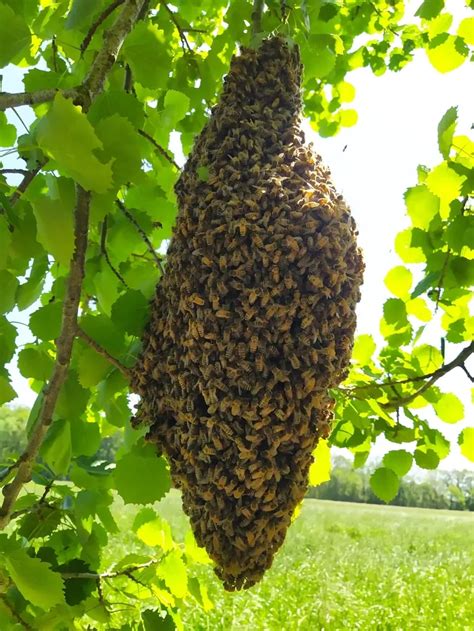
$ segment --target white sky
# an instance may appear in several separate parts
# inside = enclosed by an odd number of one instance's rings
[[[424,53],[420,51],[412,62],[399,73],[388,72],[381,77],[375,77],[369,69],[356,70],[345,78],[356,87],[356,99],[346,106],[356,109],[360,118],[355,127],[343,129],[335,138],[322,139],[314,133],[310,134],[316,150],[330,168],[337,189],[343,193],[351,208],[358,225],[360,243],[364,251],[366,269],[362,300],[358,310],[358,333],[371,333],[379,339],[379,325],[383,302],[388,296],[383,280],[388,270],[400,262],[393,250],[394,237],[401,230],[409,225],[405,213],[403,194],[407,187],[415,185],[417,181],[416,166],[421,164],[433,167],[442,160],[437,145],[437,125],[444,112],[453,105],[459,105],[459,133],[467,133],[473,123],[474,75],[472,68],[467,62],[456,71],[443,75],[432,69]],[[454,426],[439,422],[429,408],[420,410],[421,414],[448,437],[452,444],[451,454],[442,463],[442,468],[474,468],[474,464],[462,456],[457,445],[457,436],[464,426],[474,425],[473,407],[470,401],[470,383],[462,371],[458,369],[437,382],[443,391],[453,391],[464,400],[466,412],[465,419]],[[16,369],[12,366],[13,385],[20,397],[14,402],[31,406],[36,396]],[[4,71],[3,91],[23,90],[18,74]],[[382,441],[374,447],[374,454],[379,457],[389,448],[401,448]],[[422,341],[438,346],[440,331],[436,330]],[[459,351],[459,346],[450,349],[448,344],[446,361],[452,359]],[[27,322],[28,316],[26,312],[14,314],[11,319]],[[25,327],[19,326],[20,344],[29,341],[22,329],[26,331]],[[11,122],[18,122],[10,115]],[[22,116],[27,108],[21,108]]]

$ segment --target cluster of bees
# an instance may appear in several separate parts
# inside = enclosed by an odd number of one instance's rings
[[[174,483],[182,491],[184,511],[188,514],[198,543],[206,548],[216,565],[216,572],[228,590],[248,588],[260,580],[283,541],[293,513],[305,494],[313,451],[319,438],[329,435],[333,404],[327,391],[346,377],[355,327],[355,307],[360,297],[363,263],[357,245],[355,224],[345,203],[333,188],[328,171],[306,143],[300,127],[300,64],[298,52],[278,37],[265,40],[258,50],[244,49],[233,61],[219,102],[199,137],[176,186],[179,211],[164,276],[157,287],[141,355],[134,370],[134,387],[142,397],[134,423],[149,425],[148,436],[168,458]]]

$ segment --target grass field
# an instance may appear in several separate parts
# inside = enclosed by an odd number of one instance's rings
[[[208,613],[191,606],[182,611],[186,630],[233,631],[354,630],[429,631],[474,630],[474,514],[435,510],[363,505],[313,500],[305,501],[300,517],[291,527],[285,543],[262,582],[248,591],[233,594],[224,592],[210,567],[203,567],[200,574],[207,577],[209,593],[216,607]],[[180,508],[180,500],[178,494],[171,494],[158,505],[158,511],[171,522],[178,540],[189,526]],[[127,512],[121,511],[122,529],[128,519]],[[119,548],[127,548],[125,539]]]

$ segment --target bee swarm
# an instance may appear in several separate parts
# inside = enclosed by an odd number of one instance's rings
[[[346,377],[355,329],[355,307],[360,297],[363,263],[356,242],[356,228],[347,206],[333,188],[329,172],[306,144],[300,126],[300,63],[297,48],[290,48],[280,37],[265,40],[258,50],[246,49],[233,59],[220,102],[199,137],[176,186],[179,212],[163,278],[158,284],[142,352],[134,371],[134,387],[142,397],[134,423],[149,425],[148,437],[168,456],[174,484],[182,490],[184,511],[188,514],[198,543],[206,548],[227,590],[247,588],[259,581],[283,542],[294,510],[305,494],[312,454],[319,438],[328,436],[333,403],[327,391]]]

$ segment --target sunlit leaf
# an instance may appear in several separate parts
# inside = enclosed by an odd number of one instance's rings
[[[472,462],[474,462],[474,427],[467,427],[462,430],[459,436],[458,442],[460,446],[460,450],[463,456]]]
[[[441,420],[448,423],[454,423],[458,422],[464,418],[464,406],[456,395],[452,393],[445,393],[433,405],[435,411],[440,419]]]
[[[391,293],[400,298],[404,299],[408,297],[412,282],[412,274],[410,270],[403,266],[396,266],[389,271],[385,278],[385,284]]]
[[[439,211],[440,203],[439,198],[432,193],[425,185],[420,185],[408,189],[405,195],[405,202],[407,207],[407,211],[412,221],[414,226],[424,229],[428,227],[431,221]]]
[[[309,474],[309,484],[312,486],[317,486],[329,480],[331,472],[331,458],[330,449],[327,441],[323,439],[320,439],[315,450],[313,452],[313,456],[314,460],[310,467]]]

